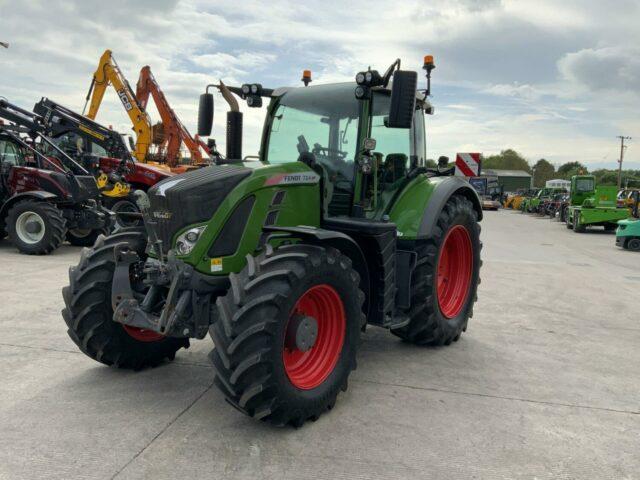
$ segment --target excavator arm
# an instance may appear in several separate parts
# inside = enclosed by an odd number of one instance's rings
[[[180,158],[180,147],[183,142],[191,154],[191,164],[201,164],[203,160],[202,154],[200,149],[201,145],[197,140],[193,138],[169,104],[165,96],[154,77],[149,66],[146,66],[141,69],[136,91],[136,96],[138,104],[145,110],[150,96],[152,96],[161,118],[164,130],[165,138],[167,145],[166,152],[167,158],[166,160],[169,167],[174,168],[178,165]]]
[[[129,83],[115,61],[110,50],[106,50],[100,59],[98,67],[94,73],[85,104],[89,103],[88,118],[95,120],[106,90],[109,85],[113,86],[131,121],[137,138],[134,155],[138,161],[145,162],[152,140],[152,127],[150,118],[144,109],[139,103]]]

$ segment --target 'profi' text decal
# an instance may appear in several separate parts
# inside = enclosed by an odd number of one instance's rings
[[[265,186],[283,185],[300,184],[313,184],[319,182],[320,177],[317,173],[313,172],[304,173],[282,174],[274,175],[266,180]]]

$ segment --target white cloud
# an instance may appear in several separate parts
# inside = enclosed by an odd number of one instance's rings
[[[631,92],[640,94],[640,45],[626,45],[600,48],[590,48],[567,54],[559,60],[558,64],[560,71],[566,79],[595,92],[606,91],[616,91],[624,94]]]
[[[0,94],[28,108],[44,94],[81,111],[90,78],[104,49],[110,48],[132,84],[136,81],[141,66],[149,64],[173,107],[191,130],[195,129],[198,96],[207,84],[223,79],[230,84],[257,81],[269,86],[298,85],[302,68],[312,68],[315,83],[350,80],[356,72],[370,66],[382,70],[399,56],[405,68],[420,68],[422,55],[432,52],[436,58],[433,86],[436,115],[428,121],[433,156],[464,150],[481,150],[487,155],[512,146],[533,160],[542,157],[561,160],[601,161],[615,145],[615,135],[623,133],[640,138],[640,125],[637,119],[639,89],[640,1],[624,0],[618,9],[598,0],[432,0],[405,0],[393,3],[383,0],[351,0],[347,7],[342,0],[274,0],[267,4],[254,0],[171,0],[105,1],[100,0],[22,1],[0,0],[0,40],[11,43],[9,50],[0,49]],[[264,111],[245,107],[245,153],[257,152]],[[127,118],[113,92],[108,93],[98,119],[106,124],[127,125]],[[224,143],[225,103],[217,96],[215,129],[221,147]],[[640,161],[640,148],[631,144],[626,156],[631,161]]]

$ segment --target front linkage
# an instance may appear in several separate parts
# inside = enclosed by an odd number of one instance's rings
[[[117,243],[113,248],[115,266],[113,276],[111,291],[111,303],[113,310],[113,320],[124,325],[157,333],[161,335],[179,338],[204,338],[211,322],[211,300],[228,290],[228,279],[224,277],[212,277],[198,272],[190,265],[176,258],[174,250],[170,250],[167,256],[163,255],[163,246],[155,230],[155,223],[149,213],[149,200],[144,192],[136,191],[137,203],[143,217],[150,251],[157,252],[157,258],[149,257],[143,260],[128,242]],[[135,294],[131,283],[132,271],[143,278],[143,283],[147,289],[143,299],[139,301],[140,293]],[[158,305],[162,305],[161,313],[157,314]]]

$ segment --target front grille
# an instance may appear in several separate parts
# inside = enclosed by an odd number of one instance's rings
[[[251,169],[233,165],[220,165],[207,167],[166,179],[152,187],[148,192],[151,218],[155,223],[155,230],[160,240],[162,240],[165,253],[170,249],[173,237],[178,231],[189,225],[208,221],[233,188],[251,173]]]

